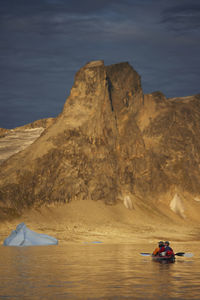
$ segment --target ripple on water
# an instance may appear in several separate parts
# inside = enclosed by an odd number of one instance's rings
[[[143,258],[138,254],[142,251],[151,251],[150,245],[106,245],[102,244],[87,244],[63,246],[28,247],[24,248],[11,247],[0,247],[0,299],[92,299],[153,299],[199,299],[200,291],[199,281],[200,275],[200,261],[198,257],[188,258],[177,257],[175,264],[161,264],[151,261],[151,258]],[[190,249],[194,252],[198,249]]]

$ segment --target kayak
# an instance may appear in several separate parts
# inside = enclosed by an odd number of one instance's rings
[[[150,253],[143,252],[139,254],[145,257],[152,257],[152,260],[156,261],[165,262],[175,262],[175,256],[184,257],[193,257],[194,254],[192,253],[178,252],[173,255],[169,256],[170,255],[166,256],[161,256],[157,255],[155,256]]]
[[[175,256],[152,256],[152,260],[157,262],[166,263],[174,263],[175,261]]]

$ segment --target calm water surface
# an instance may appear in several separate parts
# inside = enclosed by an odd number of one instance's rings
[[[6,247],[0,246],[0,299],[41,299],[45,300],[52,299],[135,299],[200,299],[200,258],[198,251],[200,244],[189,250],[195,254],[193,258],[178,258],[174,264],[161,264],[156,262],[152,262],[150,257],[141,257],[138,253],[152,250],[152,246],[146,245],[117,245],[95,244],[81,244],[81,245],[33,247]],[[186,251],[188,246],[184,248],[176,249],[178,251]]]

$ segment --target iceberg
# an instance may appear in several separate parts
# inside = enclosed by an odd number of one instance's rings
[[[6,246],[23,246],[50,245],[56,245],[58,244],[58,240],[55,238],[45,234],[40,234],[33,231],[28,228],[25,224],[26,223],[19,223],[21,224],[17,225],[16,230],[13,230],[9,236],[5,239],[3,245]]]

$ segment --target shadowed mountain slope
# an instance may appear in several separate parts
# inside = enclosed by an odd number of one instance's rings
[[[105,67],[103,61],[95,61],[87,64],[77,72],[71,92],[65,104],[62,112],[32,145],[6,160],[0,167],[0,206],[6,208],[13,208],[19,211],[25,207],[42,205],[54,202],[68,202],[78,199],[102,200],[107,204],[114,204],[118,201],[122,201],[127,208],[144,207],[151,211],[172,211],[180,216],[198,220],[200,201],[200,130],[200,95],[190,97],[167,99],[160,91],[147,95],[143,95],[140,78],[136,71],[127,63],[121,63]]]

